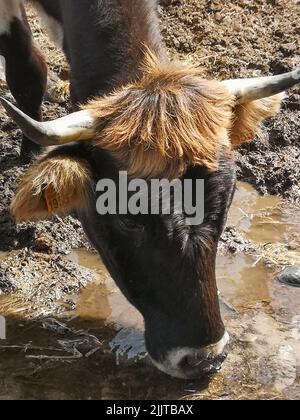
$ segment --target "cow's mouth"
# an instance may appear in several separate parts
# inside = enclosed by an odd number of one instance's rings
[[[204,376],[214,374],[220,371],[228,355],[228,349],[226,348],[222,354],[216,357],[199,360],[195,360],[194,358],[190,357],[186,357],[181,361],[180,366],[183,378],[188,379],[198,379]]]
[[[226,332],[221,340],[216,344],[201,349],[185,348],[180,348],[170,351],[163,362],[158,362],[152,359],[153,364],[160,370],[171,376],[182,379],[199,379],[208,375],[214,374],[220,371],[228,355],[229,341],[229,334]]]

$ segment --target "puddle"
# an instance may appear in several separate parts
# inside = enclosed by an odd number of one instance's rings
[[[143,319],[139,312],[131,306],[119,290],[107,272],[98,255],[91,254],[85,251],[81,250],[79,251],[73,251],[69,258],[73,261],[87,268],[93,268],[95,275],[95,281],[88,285],[81,293],[77,301],[76,316],[81,319],[103,322],[104,327],[109,326],[117,332],[114,337],[109,343],[109,347],[116,356],[116,361],[118,365],[122,357],[124,358],[137,360],[145,357],[146,353],[143,336]]]
[[[255,261],[252,256],[238,255],[234,256],[218,256],[217,275],[219,290],[222,296],[234,306],[241,306],[250,302],[255,302],[265,300],[270,300],[270,293],[268,283],[273,279],[273,270],[268,269],[262,261],[254,267]]]
[[[222,372],[210,381],[186,382],[170,378],[157,371],[146,358],[143,337],[143,321],[139,313],[131,307],[107,273],[98,256],[79,249],[68,256],[70,260],[92,270],[94,279],[76,298],[76,310],[66,319],[30,322],[19,319],[8,319],[8,339],[0,342],[0,399],[14,398],[23,399],[174,399],[182,398],[209,399],[240,399],[244,398],[265,399],[298,399],[300,394],[300,290],[287,287],[274,280],[275,271],[250,255],[222,255],[218,257],[217,275],[224,320],[232,338],[230,355]],[[282,208],[281,201],[273,197],[260,197],[248,184],[240,183],[228,221],[229,225],[237,225],[249,239],[264,243],[287,243],[299,233],[300,221],[300,212],[287,207]]]
[[[246,183],[239,182],[237,190],[235,195],[234,204],[231,209],[229,215],[228,224],[235,226],[247,235],[247,238],[253,241],[261,243],[270,243],[285,242],[291,240],[296,234],[299,238],[300,232],[300,209],[293,206],[289,207],[284,205],[282,200],[278,197],[272,196],[260,196],[252,186]]]

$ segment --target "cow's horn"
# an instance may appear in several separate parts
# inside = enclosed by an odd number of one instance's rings
[[[289,89],[300,82],[300,67],[292,72],[276,76],[264,77],[261,78],[247,79],[227,80],[222,82],[236,98],[238,103],[241,104],[261,99],[275,95],[285,91]]]
[[[7,113],[21,129],[25,136],[35,143],[45,146],[64,144],[81,140],[87,140],[91,138],[94,119],[89,111],[84,110],[76,112],[64,117],[48,122],[38,122],[28,116],[4,98],[0,98],[0,100]]]

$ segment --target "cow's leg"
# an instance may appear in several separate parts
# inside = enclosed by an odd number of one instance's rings
[[[37,120],[41,120],[41,105],[46,88],[47,80],[47,69],[46,64],[41,54],[34,44],[32,36],[26,17],[21,0],[0,0],[0,54],[4,56],[6,61],[6,77],[8,85],[20,108],[27,114]],[[40,151],[40,146],[38,146],[25,137],[23,137],[21,152],[21,158],[27,164],[32,158],[36,154]]]

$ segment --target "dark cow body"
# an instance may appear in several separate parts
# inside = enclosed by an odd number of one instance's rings
[[[62,23],[61,4],[61,0],[33,0],[36,1],[43,8],[47,15],[53,18],[59,22]]]
[[[144,54],[142,46],[146,45],[154,50],[161,59],[165,58],[166,53],[161,39],[156,8],[156,0],[141,1],[137,0],[125,0],[121,1],[115,0],[36,0],[49,15],[61,23],[64,31],[64,39],[63,48],[71,67],[70,77],[72,98],[74,104],[86,102],[90,97],[109,93],[114,89],[134,80],[139,76],[141,71],[140,67]]]
[[[21,109],[33,118],[37,120],[42,120],[41,110],[41,106],[47,83],[47,67],[43,57],[34,44],[24,9],[22,7],[22,19],[13,16],[9,24],[9,29],[7,33],[0,33],[0,54],[4,56],[6,61],[6,76],[7,82],[12,93]],[[41,148],[24,137],[22,144],[21,155],[25,163],[29,162],[35,154],[39,152]]]
[[[65,0],[61,2],[61,14],[64,30],[64,49],[70,63],[71,69],[70,79],[72,99],[74,103],[81,103],[93,96],[107,94],[118,87],[134,80],[140,73],[140,67],[144,54],[141,46],[144,44],[153,48],[159,56],[163,56],[164,52],[161,41],[156,10],[156,0],[143,1],[137,0]]]

